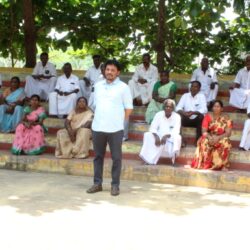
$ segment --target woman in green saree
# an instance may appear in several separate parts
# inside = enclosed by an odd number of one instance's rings
[[[146,111],[145,115],[145,119],[148,124],[152,124],[151,123],[156,113],[162,110],[163,110],[163,102],[167,99],[175,99],[176,92],[177,90],[177,86],[173,81],[169,81],[169,71],[162,71],[160,74],[160,81],[156,82],[153,89],[152,99],[149,104]]]

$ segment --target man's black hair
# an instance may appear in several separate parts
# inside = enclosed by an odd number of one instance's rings
[[[116,70],[121,71],[121,66],[119,62],[115,59],[111,59],[107,60],[105,64],[105,68],[109,65],[113,65],[118,69]]]
[[[191,82],[191,86],[193,83],[197,83],[201,89],[201,82],[197,80],[195,80]]]
[[[40,55],[40,57],[45,56],[49,57],[48,56],[48,53],[46,52],[42,52]]]

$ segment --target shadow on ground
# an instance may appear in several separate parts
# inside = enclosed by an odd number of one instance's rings
[[[165,184],[135,182],[131,181],[123,181],[121,185],[121,195],[118,197],[111,197],[109,191],[109,180],[105,180],[104,187],[104,191],[96,194],[87,194],[86,190],[92,183],[92,178],[54,174],[46,174],[0,170],[0,187],[1,191],[0,202],[0,207],[9,206],[15,208],[18,213],[28,214],[34,216],[38,216],[60,210],[81,210],[84,206],[108,204],[120,207],[139,208],[147,209],[180,216],[190,214],[192,210],[199,209],[207,206],[228,207],[242,207],[250,206],[250,194],[239,193],[222,191],[199,188],[178,186]]]

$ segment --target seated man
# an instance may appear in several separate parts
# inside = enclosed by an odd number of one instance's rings
[[[5,90],[0,98],[0,131],[6,133],[10,132],[14,132],[17,126],[21,120],[23,116],[23,107],[25,96],[24,89],[20,87],[20,81],[19,77],[16,77],[16,76],[11,78],[11,86]]]
[[[216,73],[213,68],[209,67],[209,62],[207,58],[203,58],[201,62],[201,67],[197,68],[193,73],[191,80],[191,82],[195,81],[199,81],[201,84],[201,92],[205,95],[207,102],[208,106],[210,106],[213,100],[214,101],[216,99],[218,92],[218,83]]]
[[[144,133],[143,145],[140,153],[140,157],[148,164],[157,164],[158,160],[162,156],[168,157],[172,159],[172,163],[174,164],[176,156],[179,154],[181,146],[181,137],[180,133],[181,123],[181,119],[180,115],[174,112],[175,107],[175,103],[172,99],[167,99],[164,103],[164,110],[157,113],[154,118],[150,127],[149,132]]]
[[[160,74],[160,81],[156,82],[154,86],[152,99],[149,104],[146,111],[145,115],[145,119],[148,124],[152,124],[151,123],[156,113],[162,110],[164,101],[169,98],[171,99],[175,99],[177,89],[177,85],[172,81],[169,80],[169,72],[167,71],[162,71]]]
[[[49,93],[51,93],[54,89],[56,81],[56,75],[57,75],[55,66],[52,63],[48,62],[49,56],[48,58],[48,53],[44,52],[40,55],[40,57],[41,61],[37,63],[35,67],[31,76],[27,76],[26,79],[25,92],[27,97],[31,98],[30,97],[35,94],[39,96],[43,100],[47,100],[48,98]]]
[[[74,109],[76,102],[77,98],[77,94],[79,91],[79,81],[78,77],[72,74],[72,67],[70,63],[65,63],[63,67],[63,69],[64,75],[63,75],[59,77],[58,78],[54,92],[50,93],[49,96],[49,114],[52,115],[56,115],[60,117],[67,115]]]
[[[93,63],[94,65],[89,68],[86,73],[82,80],[79,81],[80,90],[79,94],[80,96],[84,96],[88,101],[89,99],[89,98],[93,88],[94,88],[95,83],[103,79],[100,78],[101,74],[102,76],[101,67],[101,56],[99,55],[95,55],[91,58],[93,59]]]
[[[242,136],[239,147],[240,150],[244,150],[246,151],[250,150],[250,102],[247,109],[247,113],[248,119],[245,121],[244,126],[242,133]]]
[[[250,103],[250,55],[248,55],[245,60],[245,67],[240,70],[237,74],[233,84],[230,88],[230,97],[229,104],[239,109],[245,109],[247,108],[249,103]]]
[[[150,63],[150,55],[147,53],[143,55],[142,60],[142,64],[137,67],[134,74],[132,78],[128,83],[130,88],[133,100],[135,105],[144,105],[149,103],[152,98],[152,94],[154,85],[157,82],[158,78],[158,70],[155,66]]]
[[[100,69],[101,67],[101,73],[95,83],[93,87],[92,88],[91,93],[89,97],[88,104],[90,109],[93,111],[95,110],[94,95],[94,91],[95,87],[94,87],[96,83],[105,79],[104,73],[105,69],[105,64],[103,64],[105,63],[101,64]]]
[[[181,116],[181,122],[183,127],[195,127],[196,129],[196,142],[197,142],[202,133],[202,123],[204,116],[207,112],[207,106],[206,99],[203,93],[200,92],[201,87],[201,83],[198,81],[193,81],[191,84],[191,88],[189,93],[185,93],[181,98],[176,108],[176,112],[178,112]],[[185,146],[185,142],[183,142],[183,146]]]

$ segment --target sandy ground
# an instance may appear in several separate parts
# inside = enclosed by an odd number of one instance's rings
[[[163,184],[123,181],[121,185],[121,194],[118,198],[110,196],[110,180],[105,180],[103,192],[95,194],[86,194],[86,189],[93,183],[91,178],[53,174],[45,174],[0,170],[0,250],[93,250],[155,250],[166,249],[171,250],[180,249],[205,250],[250,249],[250,194],[238,193]]]

